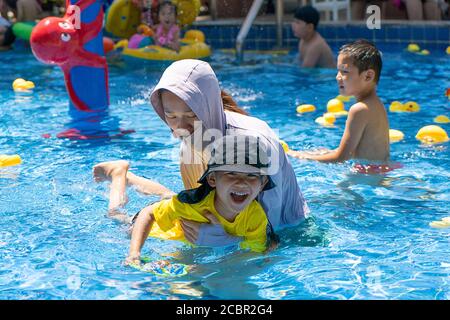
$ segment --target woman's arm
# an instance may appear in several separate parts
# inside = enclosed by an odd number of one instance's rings
[[[126,260],[126,264],[140,264],[140,259],[141,249],[145,242],[151,230],[154,221],[153,210],[152,206],[148,206],[141,211],[138,216],[133,228],[130,245],[129,254]]]

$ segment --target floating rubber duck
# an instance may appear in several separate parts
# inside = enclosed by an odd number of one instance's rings
[[[403,140],[404,136],[403,132],[400,131],[395,129],[389,129],[389,137],[390,143],[394,143]]]
[[[0,167],[12,166],[20,164],[22,161],[20,156],[18,155],[0,155]]]
[[[283,148],[286,153],[289,151],[289,147],[287,143],[285,141],[281,140],[279,141]]]
[[[450,227],[450,217],[447,217],[443,218],[439,221],[434,221],[429,224],[431,227],[436,228],[446,228]]]
[[[415,44],[416,43],[412,43],[408,45],[407,50],[407,51],[412,52],[419,52],[420,50],[420,49],[419,45]]]
[[[417,54],[424,55],[429,55],[430,53],[430,51],[425,49],[423,51],[422,49],[419,53],[418,51]]]
[[[445,130],[438,126],[434,125],[427,125],[429,126],[422,127],[418,132],[416,135],[416,139],[420,140],[422,143],[429,144],[443,143],[449,140],[448,136]]]
[[[450,47],[449,45],[446,49],[446,52],[449,56],[450,54]]]
[[[336,120],[334,113],[326,112],[323,116],[316,118],[315,122],[323,126],[329,127],[333,126]]]
[[[389,109],[389,111],[392,112],[416,112],[420,111],[420,105],[413,101],[409,101],[404,104],[398,101],[394,101],[390,104]]]
[[[13,81],[12,87],[14,91],[19,91],[29,92],[31,88],[32,89],[36,87],[32,81],[27,81],[21,78],[19,78]]]
[[[344,109],[344,103],[340,100],[335,98],[328,101],[327,106],[327,112],[330,113],[334,113],[332,114],[336,117],[347,116],[349,112]]]
[[[447,116],[443,115],[439,115],[435,117],[434,120],[435,123],[444,124],[450,123],[450,120]]]
[[[353,99],[353,96],[349,96],[339,95],[334,99],[337,99],[341,101],[342,102],[349,102],[352,97]]]
[[[313,112],[317,109],[316,108],[314,105],[308,104],[302,104],[304,105],[299,105],[296,109],[297,113],[304,113]]]

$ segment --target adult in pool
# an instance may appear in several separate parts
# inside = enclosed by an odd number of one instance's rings
[[[272,148],[271,152],[277,155],[277,166],[272,166],[275,171],[270,175],[276,187],[261,193],[257,199],[264,209],[272,226],[276,229],[282,226],[298,224],[308,215],[309,209],[297,183],[295,173],[277,137],[270,127],[263,121],[247,115],[238,107],[230,96],[221,91],[217,77],[208,63],[199,60],[187,59],[175,62],[167,68],[151,95],[151,103],[156,112],[171,130],[174,136],[181,140],[181,147],[180,170],[185,189],[192,189],[200,186],[197,182],[207,167],[209,157],[205,151],[207,146],[200,131],[216,134],[224,135],[233,130],[241,129],[250,133],[263,136],[271,142]],[[182,227],[187,240],[198,245],[215,246],[220,246],[237,243],[238,239],[227,234],[220,225],[193,222],[182,220]],[[94,166],[93,173],[96,180],[110,179],[112,173],[118,170],[124,170],[124,162],[106,162]],[[154,193],[155,184],[150,180],[138,176],[127,170],[127,185],[137,187],[138,191],[145,193]],[[125,190],[118,190],[113,188],[110,195],[116,197],[118,206],[122,205],[125,200]],[[170,190],[164,188],[161,193],[173,194]]]

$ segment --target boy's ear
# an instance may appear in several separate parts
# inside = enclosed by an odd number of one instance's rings
[[[206,177],[207,181],[210,186],[210,187],[215,188],[216,186],[216,180],[215,173],[213,172],[211,173]]]
[[[374,81],[375,79],[375,71],[373,69],[369,69],[365,71],[365,75],[364,79],[369,82]]]

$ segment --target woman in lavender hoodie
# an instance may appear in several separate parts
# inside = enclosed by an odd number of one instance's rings
[[[261,193],[258,199],[267,214],[270,224],[275,228],[297,224],[308,215],[309,209],[297,183],[294,171],[275,134],[266,122],[249,116],[235,104],[231,97],[221,91],[217,77],[208,63],[198,60],[187,59],[175,62],[167,68],[151,95],[151,103],[156,112],[171,130],[174,136],[181,139],[180,170],[185,190],[198,187],[198,180],[206,169],[208,161],[206,149],[211,136],[225,135],[232,130],[244,130],[246,134],[261,136],[270,142],[277,165],[272,167],[276,168],[271,177],[276,187]],[[150,180],[137,176],[128,170],[128,161],[114,161],[97,164],[93,169],[95,181],[110,179],[113,175],[126,179],[127,186],[135,186],[137,190],[145,194],[158,194],[163,197],[174,195],[172,191]],[[187,240],[198,245],[209,246],[223,246],[238,243],[239,239],[227,234],[220,224],[201,224],[190,221],[182,221],[182,226]],[[111,184],[109,211],[111,215],[126,204],[126,189]]]

